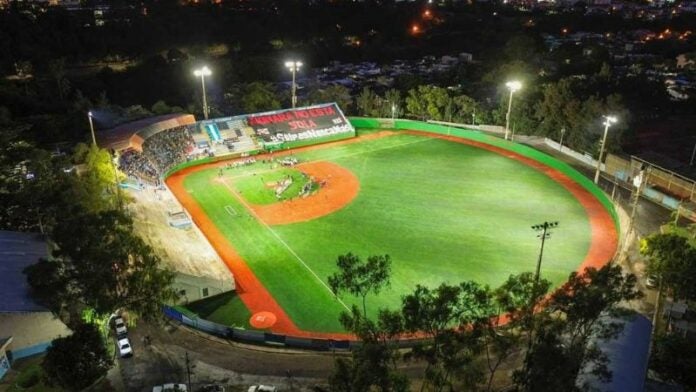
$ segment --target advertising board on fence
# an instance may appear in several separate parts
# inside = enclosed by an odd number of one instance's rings
[[[336,103],[331,103],[293,109],[289,109],[215,119],[202,122],[200,129],[205,129],[212,142],[235,142],[246,135],[252,136],[257,144],[267,149],[291,148],[347,138],[355,136],[355,129],[342,112]],[[213,133],[218,137],[212,137]]]

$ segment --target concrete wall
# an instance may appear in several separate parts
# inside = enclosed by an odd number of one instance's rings
[[[234,281],[231,279],[224,280],[220,279],[213,279],[206,277],[201,277],[178,273],[172,286],[179,292],[185,289],[185,295],[180,296],[179,303],[188,303],[205,298],[231,291],[235,289]]]
[[[49,312],[34,312],[30,313],[0,313],[0,330],[3,336],[12,336],[13,340],[8,349],[12,354],[11,356],[13,360],[20,358],[37,354],[44,352],[53,339],[62,336],[67,336],[72,333],[61,321],[56,318]]]

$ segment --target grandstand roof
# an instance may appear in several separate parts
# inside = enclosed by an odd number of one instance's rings
[[[27,312],[48,311],[44,307],[36,303],[29,295],[29,286],[23,271],[26,267],[35,263],[41,258],[48,256],[48,246],[38,233],[25,233],[6,231],[0,231],[0,313],[9,312]]]
[[[132,148],[138,150],[142,150],[142,142],[149,137],[159,132],[184,125],[195,124],[195,117],[190,114],[166,114],[147,118],[123,124],[111,129],[97,133],[97,142],[100,147],[120,151]]]

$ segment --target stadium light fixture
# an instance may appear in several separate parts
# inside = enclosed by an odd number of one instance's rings
[[[291,71],[292,75],[291,99],[292,108],[295,109],[297,102],[297,97],[296,92],[297,88],[296,79],[296,74],[299,69],[303,64],[302,62],[293,60],[291,61],[286,61],[285,66]]]
[[[541,246],[537,263],[536,270],[535,281],[538,282],[540,278],[540,271],[544,249],[545,239],[549,238],[550,234],[549,230],[558,226],[558,221],[552,222],[545,222],[541,224],[533,225],[531,228],[536,231],[541,233],[537,236],[541,239]]]
[[[88,119],[90,127],[91,134],[93,145],[95,146],[97,145],[96,140],[94,127],[93,120],[93,115],[92,111],[88,111]]]
[[[610,115],[606,115],[608,116],[604,116],[605,120],[602,124],[605,126],[602,140],[599,155],[597,160],[596,173],[595,171],[594,183],[598,185],[600,174],[601,164],[606,142],[608,131],[610,126],[618,121],[617,117]]]
[[[511,108],[513,95],[516,91],[520,90],[522,86],[521,82],[513,80],[506,83],[506,87],[510,90],[508,108],[506,116],[505,137],[505,140],[508,140],[510,131],[509,133],[510,128],[509,128],[511,112]]]
[[[201,78],[202,92],[202,98],[204,118],[206,121],[208,118],[209,108],[208,108],[206,95],[205,84],[205,76],[209,76],[213,73],[207,66],[203,66],[202,68],[194,70],[194,75]]]

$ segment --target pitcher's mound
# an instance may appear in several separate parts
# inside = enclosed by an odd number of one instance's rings
[[[270,328],[275,324],[277,319],[275,314],[267,311],[264,311],[253,314],[250,320],[250,325],[255,328],[262,329]]]

